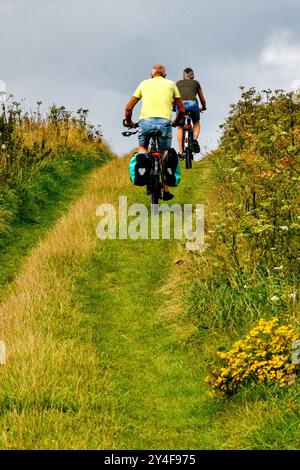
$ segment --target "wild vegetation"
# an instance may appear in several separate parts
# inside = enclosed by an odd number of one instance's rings
[[[289,326],[280,326],[276,317],[268,321],[261,319],[258,325],[247,334],[243,340],[236,341],[231,350],[227,352],[218,352],[218,356],[223,360],[225,366],[219,368],[215,368],[206,380],[212,386],[214,395],[224,397],[229,396],[238,391],[241,386],[250,384],[254,386],[257,383],[273,383],[281,387],[294,385],[296,378],[297,365],[291,361],[291,347],[299,338],[293,327]]]
[[[253,89],[244,91],[224,124],[220,148],[188,171],[183,168],[182,184],[174,190],[177,203],[205,203],[206,247],[202,252],[190,252],[176,240],[98,240],[95,232],[97,223],[96,208],[102,203],[118,204],[119,195],[127,195],[129,205],[138,202],[149,204],[145,191],[130,185],[128,170],[130,155],[119,160],[112,159],[87,177],[88,171],[111,154],[99,134],[89,126],[83,109],[74,118],[63,108],[51,108],[47,116],[18,114],[18,105],[12,106],[14,124],[8,137],[9,109],[2,124],[1,176],[1,188],[2,232],[1,273],[10,271],[11,256],[2,256],[16,233],[25,233],[33,251],[23,253],[24,238],[16,241],[23,264],[5,290],[0,309],[0,335],[7,347],[7,364],[0,367],[0,419],[1,423],[0,448],[12,449],[299,449],[299,420],[300,414],[298,368],[290,360],[291,341],[299,337],[299,280],[297,242],[299,215],[297,208],[300,110],[283,91],[258,93]],[[37,245],[31,228],[40,224],[47,228]],[[56,209],[66,192],[72,196],[59,214]],[[47,227],[46,220],[53,211],[56,222]],[[83,180],[85,188],[80,192],[72,192]]]
[[[202,338],[207,327],[216,338],[215,353],[220,349],[220,370],[207,378],[216,390],[230,394],[239,388],[235,384],[242,383],[246,385],[256,378],[256,366],[260,371],[265,383],[275,382],[268,371],[274,371],[275,352],[272,343],[277,334],[264,336],[261,348],[246,344],[252,329],[260,321],[272,322],[275,316],[278,327],[293,333],[288,334],[283,349],[286,358],[291,362],[291,338],[299,339],[299,231],[300,225],[299,202],[300,106],[293,103],[290,95],[278,90],[274,92],[267,90],[261,93],[252,88],[246,91],[242,89],[241,100],[231,107],[230,115],[221,127],[223,133],[219,149],[213,153],[210,160],[215,187],[207,208],[207,247],[197,264],[197,276],[190,298],[190,312],[199,325]],[[285,370],[284,360],[276,370],[277,382],[294,384],[294,380],[290,380],[292,365]],[[239,351],[242,357],[242,365],[236,356],[236,368],[228,364],[229,358]],[[212,356],[208,361],[216,365],[216,361]],[[232,340],[239,340],[231,350]],[[257,365],[253,364],[253,354],[257,360]],[[281,357],[279,352],[276,361]]]
[[[108,148],[104,141],[100,128],[96,128],[88,122],[88,109],[79,109],[74,115],[63,106],[59,107],[53,105],[45,115],[40,112],[42,102],[37,102],[37,110],[32,113],[24,112],[20,103],[14,101],[0,111],[0,247],[6,235],[10,234],[13,224],[21,220],[38,221],[44,203],[56,192],[66,176],[72,171],[72,166],[77,166],[77,171],[82,170],[84,166],[89,167],[102,159],[104,150],[108,153]]]
[[[51,106],[47,114],[41,114],[41,102],[37,102],[37,110],[30,114],[22,110],[20,103],[13,102],[1,110],[0,115],[0,255],[1,259],[0,282],[0,297],[7,283],[13,279],[29,249],[34,246],[42,236],[65,211],[69,204],[79,196],[83,190],[87,174],[112,155],[108,146],[103,139],[100,128],[92,126],[88,121],[88,109],[79,109],[74,115],[64,107]]]

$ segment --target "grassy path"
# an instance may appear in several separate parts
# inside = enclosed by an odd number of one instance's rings
[[[167,279],[178,250],[177,241],[145,241],[123,240],[99,241],[95,236],[95,209],[100,202],[115,202],[120,194],[127,195],[129,204],[140,200],[148,204],[148,197],[128,183],[127,161],[123,160],[106,165],[91,177],[85,194],[46,236],[28,259],[21,274],[11,285],[6,299],[1,306],[1,335],[7,342],[9,364],[0,370],[2,384],[0,407],[2,416],[2,448],[16,448],[118,448],[197,447],[195,431],[198,425],[195,410],[199,403],[199,383],[195,360],[170,330],[161,312],[165,296],[161,288]],[[201,164],[193,173],[193,181],[186,178],[182,186],[176,190],[177,202],[191,202],[202,190],[200,184]]]
[[[125,241],[120,249],[119,242],[113,243],[95,256],[93,266],[80,281],[80,292],[85,314],[85,321],[93,330],[94,341],[100,355],[102,368],[107,368],[112,386],[118,427],[116,448],[158,448],[163,445],[167,448],[192,448],[199,445],[197,433],[198,423],[197,408],[201,402],[199,374],[196,357],[189,357],[189,352],[169,329],[160,309],[164,301],[164,296],[160,289],[168,274],[175,251],[163,243],[149,243],[146,248],[144,242]]]
[[[84,272],[78,280],[79,299],[84,313],[82,323],[84,328],[89,327],[93,332],[93,340],[101,360],[101,368],[106,370],[111,384],[114,403],[116,431],[113,444],[116,449],[157,448],[196,448],[204,444],[199,441],[199,409],[202,400],[200,391],[201,385],[199,374],[199,357],[188,349],[173,333],[169,319],[164,316],[164,302],[167,294],[161,288],[170,274],[170,269],[178,251],[178,242],[166,240],[155,241],[147,240],[111,240],[98,246]],[[204,177],[200,164],[188,182],[176,191],[176,202],[182,203],[192,201],[202,203],[205,186]],[[136,190],[128,189],[129,204],[136,200]]]
[[[184,316],[183,294],[190,277],[188,255],[182,264],[173,264],[177,257],[185,258],[184,250],[176,241],[124,240],[98,240],[95,234],[97,220],[96,209],[101,202],[117,202],[119,195],[128,195],[128,206],[134,202],[150,203],[143,191],[131,186],[128,181],[127,159],[113,161],[94,172],[87,182],[85,192],[47,234],[26,260],[22,271],[6,290],[6,296],[0,307],[0,337],[7,342],[8,364],[0,369],[0,447],[6,449],[195,449],[248,448],[245,433],[249,434],[264,417],[265,404],[222,403],[210,400],[204,383],[205,359],[197,343],[185,340],[185,333],[194,327]],[[182,185],[175,190],[177,203],[202,203],[210,188],[206,162],[200,162],[188,175],[184,174]]]

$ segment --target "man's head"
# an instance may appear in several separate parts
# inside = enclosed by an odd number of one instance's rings
[[[157,76],[162,76],[164,79],[166,76],[166,71],[164,66],[160,64],[158,64],[153,66],[151,75],[152,77],[153,78]]]
[[[192,69],[190,68],[186,68],[185,70],[184,68],[183,75],[183,79],[194,79],[194,73]]]

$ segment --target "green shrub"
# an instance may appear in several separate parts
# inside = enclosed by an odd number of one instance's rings
[[[13,225],[20,223],[38,223],[42,216],[42,211],[50,198],[54,199],[61,185],[65,183],[69,173],[74,167],[78,170],[91,168],[110,154],[109,148],[103,139],[100,128],[96,128],[87,121],[88,110],[79,109],[74,116],[63,106],[59,108],[53,105],[43,117],[40,112],[40,101],[36,113],[30,114],[23,112],[19,103],[13,102],[0,115],[0,248],[7,244],[7,239],[11,232]]]
[[[281,325],[277,317],[273,317],[270,321],[260,320],[258,325],[253,328],[243,339],[235,342],[231,349],[227,352],[218,352],[218,355],[222,362],[220,366],[213,368],[211,372],[206,378],[206,382],[212,386],[212,395],[224,397],[234,394],[241,386],[258,383],[263,384],[277,384],[281,387],[295,384],[297,367],[292,361],[291,356],[292,345],[299,337],[294,328],[290,325]]]
[[[238,335],[244,332],[262,316],[269,318],[276,316],[285,321],[291,318],[294,323],[298,323],[297,310],[299,299],[299,230],[300,226],[299,201],[300,106],[293,104],[290,95],[278,90],[273,93],[269,90],[259,93],[251,89],[243,92],[241,98],[237,104],[231,106],[229,117],[221,127],[223,132],[219,149],[210,156],[211,170],[214,189],[206,207],[206,247],[200,258],[189,302],[189,313],[204,327],[217,329]]]

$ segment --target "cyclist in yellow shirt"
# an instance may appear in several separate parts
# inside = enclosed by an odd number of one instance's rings
[[[126,124],[130,127],[135,125],[132,121],[132,112],[135,105],[142,99],[142,107],[139,122],[138,141],[139,139],[139,153],[147,153],[149,142],[149,132],[153,130],[161,130],[161,135],[158,140],[160,150],[167,150],[171,148],[172,136],[172,125],[175,127],[180,124],[181,120],[184,115],[185,111],[178,89],[175,83],[166,79],[166,73],[164,65],[158,64],[153,67],[150,79],[142,81],[139,85],[125,108],[125,116]],[[163,200],[171,200],[174,196],[170,192],[168,186],[164,184],[163,193]],[[173,102],[177,106],[178,112],[176,117],[172,124],[172,115]]]
[[[165,66],[159,64],[154,66],[152,70],[151,79],[145,80],[140,83],[127,105],[125,111],[126,124],[133,127],[132,116],[133,109],[140,99],[142,99],[142,107],[139,122],[139,147],[138,152],[147,154],[149,141],[148,133],[152,130],[160,130],[162,134],[159,140],[159,145],[161,150],[166,150],[171,148],[172,134],[172,129],[171,125],[175,126],[179,125],[184,114],[185,110],[176,84],[166,78]],[[172,124],[172,112],[173,102],[177,105],[178,113]]]

